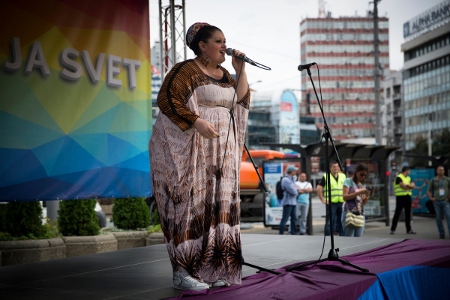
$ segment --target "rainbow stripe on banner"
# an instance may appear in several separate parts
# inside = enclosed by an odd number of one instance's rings
[[[148,0],[2,0],[2,25],[0,31],[0,201],[18,201],[64,199],[78,199],[98,197],[130,197],[151,195],[147,144],[152,130],[151,109],[151,73],[149,39],[149,13]]]

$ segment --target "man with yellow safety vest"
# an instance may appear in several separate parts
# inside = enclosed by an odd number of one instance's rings
[[[400,174],[396,178],[394,185],[394,190],[396,197],[396,207],[391,227],[391,234],[394,234],[398,223],[399,217],[403,209],[405,210],[405,222],[406,230],[407,234],[417,234],[411,228],[411,198],[412,192],[411,190],[415,188],[415,184],[411,180],[409,176],[410,172],[410,168],[408,166],[404,166]]]
[[[341,172],[338,162],[331,162],[329,168],[330,166],[331,204],[331,210],[333,221],[332,225],[333,231],[337,232],[340,236],[344,236],[344,232],[341,220],[342,213],[343,197],[343,184],[347,176]],[[318,184],[316,189],[318,196],[322,203],[327,204],[329,199],[328,194],[327,174],[326,173]],[[327,206],[326,213],[325,235],[329,236],[331,234],[330,221],[330,217],[328,208]]]

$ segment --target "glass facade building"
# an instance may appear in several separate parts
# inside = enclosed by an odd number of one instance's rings
[[[440,134],[444,128],[450,128],[450,24],[448,23],[442,26],[417,37],[403,44],[401,49],[404,53],[403,88],[404,124],[405,141],[404,148],[407,151],[415,147],[415,142],[419,137],[426,138],[430,130],[432,139],[434,135]]]
[[[365,17],[309,18],[302,20],[300,24],[301,64],[316,62],[320,70],[320,84],[323,100],[323,106],[328,125],[335,140],[375,137],[375,129],[374,58],[374,24],[372,15]],[[309,101],[302,101],[301,113],[315,118],[316,123],[319,129],[323,130],[323,119],[307,72],[303,72],[301,83],[305,98],[310,98]],[[380,71],[384,68],[389,68],[389,45],[388,18],[379,17],[378,25],[379,55]],[[314,65],[310,69],[316,88],[319,94],[319,81],[317,69]],[[308,92],[310,97],[305,97]]]
[[[298,99],[292,91],[287,89],[272,92],[258,93],[259,92],[252,93],[248,123],[248,129],[246,138],[248,142],[247,145],[252,149],[267,149],[268,146],[259,143],[289,143],[300,144],[300,129]],[[290,149],[283,149],[284,152],[291,153]]]

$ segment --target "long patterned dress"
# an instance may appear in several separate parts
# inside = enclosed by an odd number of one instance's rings
[[[240,216],[239,173],[250,98],[249,90],[243,98],[236,101],[235,88],[235,81],[225,69],[221,67],[224,73],[222,80],[216,80],[203,73],[193,60],[188,60],[174,66],[165,79],[158,96],[158,104],[161,110],[154,126],[152,136],[149,143],[152,183],[168,251],[174,272],[181,266],[193,277],[209,283],[223,278],[229,284],[240,284],[242,263],[240,232]],[[204,138],[191,126],[198,117],[209,121],[221,136],[210,140]],[[231,115],[229,111],[234,107]]]

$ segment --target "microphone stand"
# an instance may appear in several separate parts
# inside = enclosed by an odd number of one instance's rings
[[[265,196],[268,192],[265,186],[264,182],[258,171],[258,169],[251,155],[247,146],[244,141],[244,146],[251,161],[259,178],[261,185],[265,192]],[[260,271],[264,271],[277,275],[281,274],[280,273],[269,269],[264,268],[260,266],[255,265],[245,262],[245,261],[243,256],[241,252],[241,257],[242,265],[245,265],[259,270]],[[230,122],[235,120],[234,117],[234,113],[232,108],[230,111]],[[239,80],[240,74],[239,72],[239,77],[237,77],[237,83],[239,83]],[[229,50],[230,48],[227,49],[227,54],[230,55]],[[233,97],[233,100],[236,95],[236,91]],[[236,85],[235,91],[237,90],[237,86]],[[271,69],[267,67],[269,71]],[[243,60],[245,59],[241,58],[239,58]]]
[[[324,123],[324,131],[323,136],[325,139],[325,153],[327,170],[326,174],[327,182],[327,209],[329,217],[330,227],[331,248],[328,254],[327,258],[316,260],[318,261],[313,261],[297,264],[286,268],[286,271],[290,271],[304,267],[312,264],[316,264],[325,261],[338,261],[345,265],[347,265],[357,269],[363,272],[369,272],[369,270],[355,265],[346,260],[340,259],[338,254],[339,248],[335,249],[334,241],[333,224],[333,218],[331,206],[331,190],[330,175],[329,162],[330,158],[328,152],[328,146],[329,140],[333,146],[334,154],[336,155],[337,161],[341,170],[343,170],[339,156],[326,121],[321,101],[319,99],[311,74],[309,67],[306,68],[316,96],[323,119]]]
[[[261,185],[266,195],[268,192],[266,188],[263,180],[258,170],[258,168],[253,159],[246,144],[244,141],[244,146],[247,153],[255,169],[256,174],[257,174]],[[255,265],[245,262],[245,261],[242,255],[241,260],[242,258],[242,264],[259,270],[260,271],[264,271],[277,275],[278,275],[281,273],[268,269]]]

